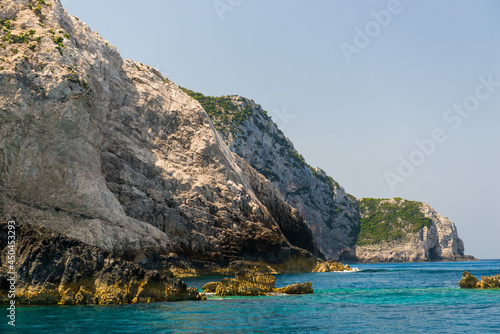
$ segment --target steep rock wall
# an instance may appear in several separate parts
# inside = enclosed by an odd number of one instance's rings
[[[239,96],[211,97],[185,89],[186,92],[198,100],[207,111],[217,129],[231,150],[246,160],[253,167],[272,182],[281,193],[289,204],[300,212],[313,232],[316,241],[319,247],[328,259],[339,259],[343,253],[351,253],[354,239],[359,219],[356,201],[354,197],[346,193],[344,189],[321,169],[312,167],[306,163],[303,157],[297,152],[292,143],[284,134],[261,107],[253,101]]]
[[[12,218],[35,225],[42,225],[87,243],[138,261],[143,260],[152,254],[180,254],[192,260],[228,265],[231,261],[245,259],[277,264],[294,259],[310,259],[306,267],[315,266],[314,254],[320,255],[303,220],[270,183],[230,151],[221,139],[201,106],[153,68],[121,58],[117,50],[78,19],[67,14],[58,0],[33,5],[31,1],[5,0],[0,11],[3,20],[1,34],[6,47],[0,49],[1,66],[0,77],[0,185],[3,190],[0,199],[0,214],[6,221]]]

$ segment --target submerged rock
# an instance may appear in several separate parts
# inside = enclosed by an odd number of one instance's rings
[[[467,271],[464,271],[461,279],[458,285],[462,288],[479,288],[483,289],[488,288],[500,288],[500,274],[491,276],[482,276],[480,281],[474,276]]]
[[[314,293],[311,282],[294,284],[280,288],[276,288],[275,285],[276,277],[272,275],[256,272],[243,271],[235,275],[235,278],[225,278],[218,282],[210,282],[204,285],[202,288],[205,292],[215,292],[215,295],[220,296],[257,296],[266,295],[270,293],[301,294],[310,294]]]

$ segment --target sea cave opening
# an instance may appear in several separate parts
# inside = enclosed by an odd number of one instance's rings
[[[439,248],[437,244],[436,245],[429,249],[429,260],[432,261],[437,261],[441,259]]]

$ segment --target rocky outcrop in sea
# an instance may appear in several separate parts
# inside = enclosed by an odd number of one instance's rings
[[[218,282],[210,282],[205,284],[202,288],[205,293],[213,293],[217,296],[260,296],[279,293],[286,294],[310,294],[314,293],[311,282],[292,284],[284,287],[278,288],[275,287],[276,276],[257,272],[243,271],[236,274],[234,278],[225,278]]]
[[[481,280],[479,280],[474,276],[467,271],[464,271],[461,279],[459,283],[460,288],[467,289],[475,289],[473,288],[481,289],[496,288],[500,288],[500,274],[491,276],[490,277],[486,276],[481,276]]]

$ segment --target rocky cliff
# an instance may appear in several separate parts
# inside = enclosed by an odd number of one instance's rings
[[[384,200],[370,199],[357,199],[346,193],[344,189],[321,169],[311,167],[296,150],[293,145],[262,108],[253,101],[239,96],[210,97],[184,88],[183,90],[199,101],[212,119],[215,126],[231,150],[246,160],[257,170],[271,181],[281,193],[288,203],[299,211],[313,232],[316,242],[327,258],[354,261],[415,261],[464,259],[464,249],[462,240],[458,238],[456,227],[449,219],[442,216],[425,203],[393,199]]]
[[[366,262],[421,261],[456,260],[464,259],[464,243],[458,236],[457,230],[453,222],[438,213],[426,203],[406,200],[400,198],[382,199],[375,199],[365,198],[357,200],[361,216],[359,235],[358,233],[353,259]]]
[[[339,259],[345,254],[350,254],[353,249],[354,240],[359,222],[359,215],[355,198],[346,193],[344,189],[321,169],[311,167],[297,151],[291,142],[277,126],[263,109],[253,101],[239,96],[211,97],[189,90],[184,90],[199,101],[212,119],[215,126],[230,149],[249,162],[251,166],[269,179],[281,193],[289,204],[300,212],[313,232],[317,244],[328,259]]]
[[[316,246],[311,232],[297,210],[288,205],[278,190],[244,160],[230,151],[217,132],[200,104],[151,67],[121,58],[117,50],[77,18],[69,15],[58,1],[3,0],[0,9],[0,178],[0,217],[6,220],[15,219],[37,226],[45,226],[55,231],[155,269],[168,265],[168,259],[179,256],[209,273],[212,264],[225,268],[241,260],[272,267],[278,271],[308,271],[316,265],[315,255],[321,255]]]

